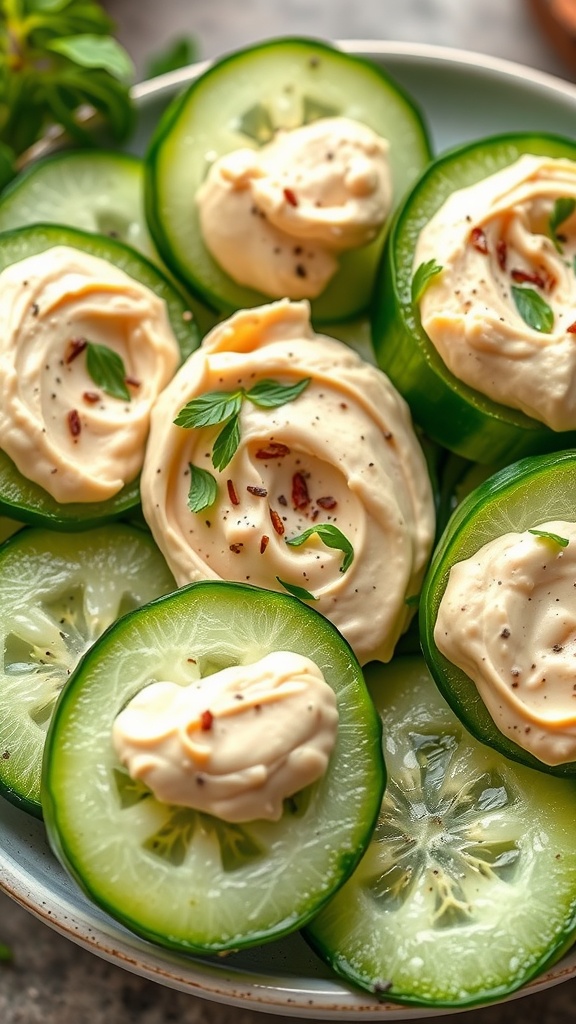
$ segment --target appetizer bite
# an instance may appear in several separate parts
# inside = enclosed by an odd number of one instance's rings
[[[147,155],[146,206],[149,227],[166,266],[209,305],[222,314],[257,305],[270,298],[311,299],[314,319],[338,321],[364,311],[370,301],[373,279],[391,215],[399,199],[431,158],[427,132],[417,107],[379,67],[312,39],[276,39],[235,53],[212,65],[168,109],[155,133]]]
[[[363,360],[343,343],[315,333],[310,324],[308,302],[292,303],[284,301],[238,313],[214,329],[182,367],[155,404],[141,483],[143,514],[179,585],[199,579],[237,579],[275,590],[284,589],[312,603],[339,628],[362,663],[373,658],[390,659],[398,638],[410,622],[434,536],[434,505],[425,460],[412,426],[407,406],[380,370]]]
[[[454,150],[430,165],[406,201],[394,227],[377,289],[373,331],[379,363],[410,403],[414,417],[432,438],[472,460],[489,462],[512,461],[517,456],[568,447],[576,437],[574,328],[576,229],[576,147],[572,141],[551,136],[512,135],[485,139]]]

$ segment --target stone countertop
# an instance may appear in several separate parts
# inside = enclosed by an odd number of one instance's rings
[[[383,0],[365,0],[361,3],[339,0],[174,0],[108,0],[107,6],[117,20],[120,37],[134,57],[140,77],[143,73],[146,55],[183,33],[196,35],[201,57],[212,57],[258,39],[281,34],[306,34],[329,38],[383,39],[444,44],[506,58],[552,73],[565,74],[565,70],[545,41],[541,40],[521,0]],[[0,895],[0,942],[10,945],[15,956],[12,966],[0,966],[0,1024],[205,1024],[271,1024],[280,1018],[265,1013],[221,1005],[143,980],[90,954],[42,924],[6,896]],[[501,1024],[520,1017],[526,1024],[569,1024],[576,1017],[576,979],[511,1004],[452,1015],[450,1019],[467,1024]]]

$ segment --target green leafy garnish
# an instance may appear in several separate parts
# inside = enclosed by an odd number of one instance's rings
[[[179,413],[173,423],[187,429],[224,424],[222,431],[217,436],[213,447],[212,462],[216,469],[221,470],[230,462],[240,443],[239,415],[243,401],[248,400],[259,407],[268,408],[275,408],[294,400],[303,392],[310,382],[309,377],[290,385],[283,385],[276,381],[267,379],[261,381],[248,390],[242,388],[232,392],[218,391],[208,392],[190,401]]]
[[[530,529],[528,532],[551,542],[563,548],[567,547],[569,543],[569,539],[548,531],[545,531],[537,529]]]
[[[412,303],[417,304],[420,300],[431,280],[443,270],[442,266],[436,263],[434,259],[423,263],[417,268],[412,279],[411,292]]]
[[[294,585],[282,580],[278,575],[276,579],[285,590],[293,596],[303,601],[314,601],[318,600],[317,598],[304,588]]]
[[[554,325],[554,315],[553,311],[546,301],[533,289],[529,288],[512,286],[511,291],[518,312],[528,326],[542,333],[550,333]]]
[[[555,202],[549,220],[549,231],[554,242],[558,249],[558,229],[573,213],[576,208],[576,199],[571,197],[560,197]]]
[[[134,113],[129,87],[133,72],[132,60],[113,36],[114,24],[97,0],[0,0],[0,180],[15,172],[17,158],[55,125],[63,127],[76,142],[94,144],[84,123],[86,106],[98,112],[117,141],[123,141],[133,126]]]
[[[337,527],[332,524],[319,524],[308,529],[301,534],[293,538],[287,539],[286,542],[289,546],[297,547],[303,545],[312,535],[317,535],[324,544],[328,547],[342,551],[344,556],[340,569],[342,573],[346,572],[352,563],[354,556],[354,550],[352,545],[346,536]]]
[[[179,69],[195,62],[198,58],[198,48],[197,41],[192,37],[184,36],[174,40],[162,51],[149,57],[145,70],[145,78],[152,78]]]
[[[126,371],[122,358],[114,351],[106,346],[88,341],[86,348],[86,365],[88,373],[95,384],[112,397],[130,402],[131,398],[126,382]]]
[[[195,513],[200,512],[214,504],[218,493],[218,486],[214,477],[207,471],[190,463],[189,465],[191,477],[188,498],[188,506],[190,510]]]
[[[11,963],[13,959],[12,949],[6,945],[0,943],[0,962],[5,963]]]

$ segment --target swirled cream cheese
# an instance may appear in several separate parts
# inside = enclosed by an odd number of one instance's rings
[[[548,766],[576,760],[576,523],[555,520],[534,528],[569,542],[565,544],[530,532],[508,533],[484,545],[474,556],[453,566],[439,610],[434,637],[439,650],[473,680],[486,707],[500,731]]]
[[[294,299],[318,296],[338,268],[337,253],[364,245],[375,239],[389,213],[392,201],[392,187],[388,159],[388,143],[363,124],[347,118],[323,118],[300,128],[278,131],[272,141],[258,149],[242,149],[226,154],[214,162],[196,196],[204,245],[224,271],[238,283],[256,289],[275,299],[288,295]]]
[[[526,154],[511,165],[451,195],[423,229],[416,248],[414,269],[433,259],[443,269],[431,279],[420,301],[422,325],[446,365],[458,378],[494,400],[518,409],[558,431],[576,429],[576,277],[573,263],[576,252],[576,162]],[[547,306],[550,323],[536,328],[530,313],[520,311],[514,293],[540,316]]]
[[[0,445],[24,475],[45,488],[59,502],[90,502],[108,499],[138,475],[143,459],[151,408],[160,390],[168,383],[180,361],[179,350],[163,301],[147,288],[104,259],[67,246],[57,246],[7,267],[0,275]],[[122,359],[130,400],[111,397],[87,372],[87,344],[99,345]]]
[[[179,585],[199,579],[220,578],[243,581],[276,590],[297,587],[309,593],[311,602],[340,629],[361,661],[390,658],[397,640],[413,614],[406,599],[417,593],[435,532],[431,488],[422,452],[414,433],[407,405],[382,372],[366,362],[343,343],[314,333],[309,322],[309,304],[284,301],[238,313],[215,328],[180,370],[156,403],[141,483],[144,515]],[[222,425],[186,429],[172,422],[187,403],[207,392],[249,389],[264,378],[286,385],[310,379],[300,396],[276,408],[263,408],[244,400],[239,415],[240,443],[229,464],[221,472],[213,466],[213,447]],[[336,527],[353,547],[353,563],[343,572],[343,551],[326,545],[317,533],[295,548],[289,542],[307,530],[326,523]],[[190,512],[191,465],[212,474],[217,486],[215,502],[198,513]]]
[[[224,669],[198,683],[182,686],[165,680],[152,683],[139,692],[114,720],[113,742],[120,761],[127,767],[132,779],[143,781],[162,802],[195,808],[233,823],[261,819],[278,820],[282,814],[284,800],[324,775],[337,736],[338,714],[335,694],[314,662],[293,652],[280,651],[269,654],[254,663]]]

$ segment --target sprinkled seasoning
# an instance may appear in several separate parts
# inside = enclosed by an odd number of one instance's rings
[[[65,356],[65,363],[69,364],[81,354],[87,347],[87,340],[82,337],[75,337],[70,340],[67,346]]]
[[[275,442],[271,441],[265,448],[258,449],[255,454],[256,458],[261,460],[277,458],[283,458],[290,454],[290,448],[286,445],[280,442]]]
[[[270,518],[274,529],[277,534],[281,536],[285,533],[285,528],[281,518],[277,511],[270,509]]]
[[[283,193],[284,197],[289,205],[295,207],[299,206],[297,197],[292,189],[288,188],[284,188]]]
[[[81,423],[79,414],[77,410],[74,409],[69,412],[67,417],[69,430],[73,438],[78,438],[81,432]]]
[[[297,472],[293,475],[292,482],[292,502],[295,508],[299,510],[304,510],[310,505],[310,499],[307,484],[305,478],[302,473]]]
[[[472,228],[470,235],[470,242],[474,249],[483,254],[488,254],[488,249],[487,240],[483,229],[479,227]]]
[[[201,731],[208,731],[212,728],[213,724],[214,716],[209,710],[206,710],[201,713],[200,719]]]
[[[266,550],[267,547],[269,543],[269,536],[265,535],[263,535],[261,539],[260,546],[260,553],[263,554]]]
[[[227,482],[227,489],[229,498],[231,503],[236,506],[240,504],[240,500],[238,496],[232,480],[230,478]]]

